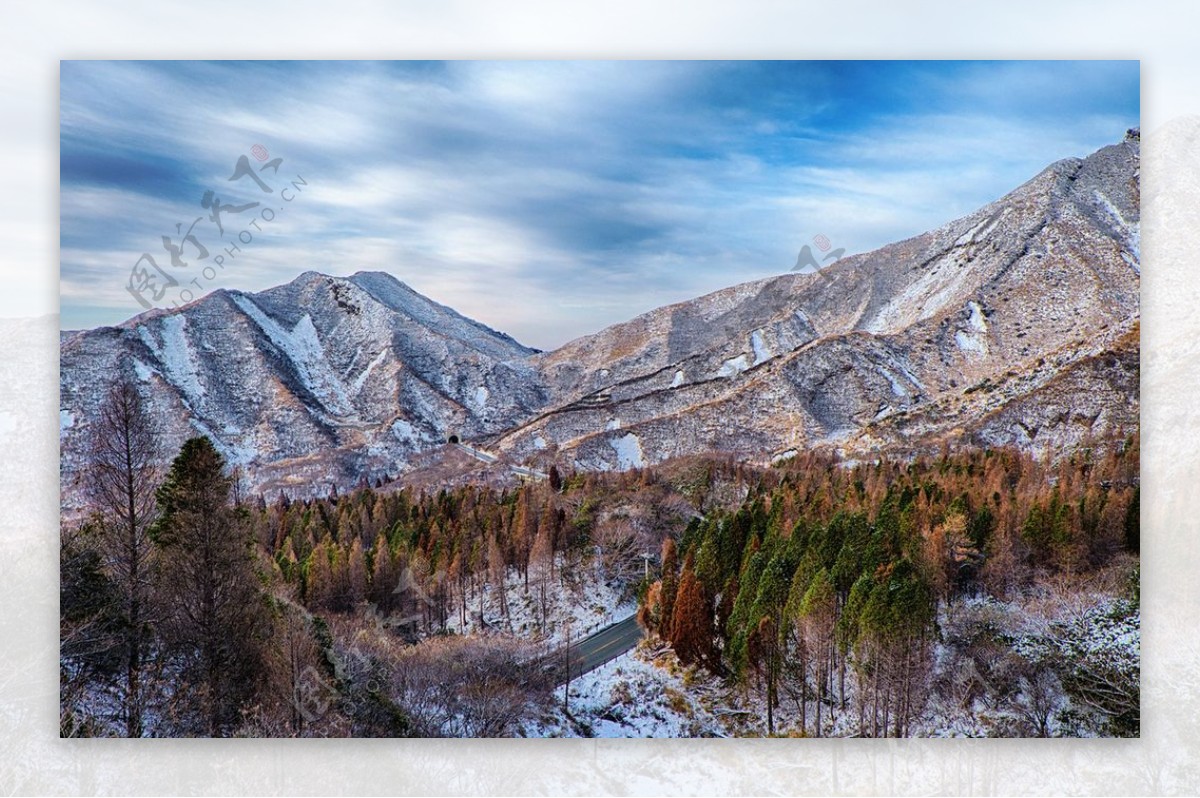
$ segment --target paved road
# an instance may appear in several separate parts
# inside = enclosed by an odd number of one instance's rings
[[[498,456],[477,448],[461,443],[452,444],[470,456],[484,463],[492,464],[497,462]],[[509,470],[519,475],[540,479],[547,479],[547,474],[538,470],[514,465],[508,465]]]
[[[642,637],[643,633],[634,616],[630,616],[589,636],[571,644],[570,651],[571,679],[576,678],[600,666],[632,649]],[[558,662],[564,662],[566,658],[566,648],[553,655]]]
[[[486,463],[493,463],[497,460],[496,456],[482,451],[462,443],[455,443],[454,446],[476,459]]]

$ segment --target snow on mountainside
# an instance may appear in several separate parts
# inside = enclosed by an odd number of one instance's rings
[[[169,457],[188,435],[208,434],[231,463],[242,468],[252,487],[292,486],[319,489],[401,470],[412,454],[443,442],[450,433],[470,437],[507,428],[543,403],[524,360],[534,351],[425,298],[386,274],[362,273],[343,279],[308,272],[286,285],[255,294],[220,290],[173,313],[144,314],[123,324],[72,336],[62,341],[60,382],[62,417],[84,421],[61,429],[63,498],[73,497],[85,455],[87,419],[93,418],[105,384],[125,367],[144,385]]]
[[[64,507],[77,506],[89,424],[107,382],[124,369],[144,385],[169,458],[187,436],[207,433],[253,489],[312,493],[407,469],[421,453],[423,468],[438,472],[428,459],[452,435],[477,442],[507,461],[601,469],[638,467],[683,454],[724,450],[765,462],[808,447],[833,446],[853,456],[961,440],[987,445],[1014,444],[1042,456],[1068,451],[1083,441],[1128,433],[1138,424],[1140,240],[1139,135],[1135,132],[1084,159],[1061,160],[995,203],[928,233],[837,262],[822,271],[761,279],[656,310],[541,354],[416,293],[386,273],[361,273],[341,279],[308,271],[289,284],[254,294],[220,290],[177,311],[146,313],[121,325],[61,335],[61,440]]]
[[[1016,444],[1040,454],[1068,450],[1089,437],[1102,438],[1136,428],[1138,412],[1139,224],[1139,134],[1132,130],[1125,140],[1084,158],[1059,161],[1002,199],[929,233],[864,254],[848,257],[815,274],[791,274],[740,285],[701,298],[659,309],[531,359],[545,378],[554,408],[492,442],[517,460],[552,453],[585,468],[621,468],[634,446],[647,464],[694,451],[724,450],[762,459],[825,444],[856,454],[964,438],[986,444]]]

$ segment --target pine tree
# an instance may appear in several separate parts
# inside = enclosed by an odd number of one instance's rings
[[[1140,486],[1136,486],[1125,517],[1125,543],[1127,550],[1134,554],[1140,554]]]
[[[553,532],[552,527],[543,525],[539,527],[530,556],[535,575],[540,615],[539,622],[539,629],[544,632],[548,623],[549,603],[549,585],[553,580],[554,561]]]
[[[832,662],[834,654],[835,626],[837,620],[836,611],[836,597],[833,581],[828,571],[822,568],[813,579],[798,608],[799,620],[806,650],[810,652],[815,666],[816,701],[815,733],[819,738],[822,734],[821,721],[821,708],[823,700],[831,689]]]
[[[492,534],[489,538],[487,555],[489,576],[498,597],[501,612],[507,621],[509,615],[509,611],[505,581],[507,570],[502,551],[496,536]]]
[[[108,732],[88,699],[96,683],[107,684],[123,672],[121,602],[113,584],[104,571],[101,558],[92,542],[92,526],[85,523],[82,527],[64,526],[60,538],[59,580],[60,638],[60,736],[65,737],[96,736]]]
[[[160,549],[161,573],[158,589],[169,612],[163,623],[163,641],[181,678],[172,694],[185,732],[218,736],[230,733],[253,692],[262,669],[263,641],[269,630],[268,609],[258,585],[249,535],[242,519],[229,507],[230,479],[223,473],[224,461],[206,437],[188,439],[181,449],[156,497],[162,514],[153,529],[153,539]]]

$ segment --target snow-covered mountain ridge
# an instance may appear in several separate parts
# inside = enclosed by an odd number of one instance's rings
[[[840,261],[820,272],[767,278],[659,309],[542,354],[424,297],[386,273],[361,272],[345,279],[307,272],[285,285],[254,294],[221,289],[176,311],[147,313],[116,326],[62,335],[60,349],[62,484],[65,507],[79,500],[79,476],[86,461],[88,427],[107,382],[124,369],[141,383],[169,456],[187,436],[207,433],[253,489],[310,493],[401,472],[457,435],[515,462],[597,469],[637,467],[682,454],[721,450],[764,461],[808,447],[835,446],[854,456],[913,447],[948,438],[988,445],[1013,444],[1044,456],[1135,430],[1138,419],[1140,243],[1139,138],[1136,132],[1084,159],[1061,160],[998,201],[929,233]]]
[[[817,274],[791,274],[738,285],[695,300],[665,307],[530,359],[545,381],[552,409],[497,438],[493,445],[521,460],[555,447],[584,468],[626,467],[698,451],[723,450],[761,458],[826,444],[857,454],[897,449],[948,437],[989,445],[1013,444],[1041,455],[1070,450],[1088,438],[1106,438],[1136,429],[1138,414],[1138,338],[1140,271],[1139,192],[1140,137],[1132,130],[1123,141],[1081,159],[1061,160],[998,201],[929,233],[840,261]]]
[[[130,369],[143,386],[168,451],[196,432],[209,435],[231,464],[240,467],[251,486],[291,486],[300,491],[328,489],[331,484],[353,484],[360,476],[399,472],[412,454],[443,443],[450,434],[469,438],[506,429],[545,404],[527,360],[534,350],[429,300],[388,275],[368,272],[341,279],[308,271],[289,284],[254,294],[219,290],[172,313],[144,314],[121,325],[76,334],[62,342],[60,379],[63,499],[73,491],[86,455],[86,428],[109,380],[123,369]]]

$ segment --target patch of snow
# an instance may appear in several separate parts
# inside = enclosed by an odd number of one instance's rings
[[[162,316],[160,328],[161,345],[156,345],[152,335],[145,325],[139,325],[138,334],[162,365],[168,380],[180,390],[193,409],[198,409],[205,395],[205,391],[199,380],[195,359],[186,335],[186,317],[182,314]]]
[[[991,217],[986,217],[961,236],[955,242],[955,246],[959,247],[968,245],[981,238],[985,237],[995,228],[1007,210],[995,212]]]
[[[620,656],[571,682],[569,701],[571,720],[563,716],[560,700],[553,716],[542,721],[537,728],[529,730],[529,736],[573,737],[585,733],[596,738],[668,738],[726,736],[717,717],[719,709],[708,707],[714,689],[707,684],[711,679],[702,676],[685,684],[684,671],[672,654],[664,655],[662,664],[652,660],[649,652],[639,648]],[[702,682],[705,690],[698,696]],[[560,699],[564,688],[558,689]]]
[[[645,467],[644,456],[639,437],[632,432],[609,441],[616,453],[618,468],[622,470]]]
[[[228,436],[217,436],[210,427],[202,421],[194,417],[189,419],[190,425],[212,442],[214,447],[223,458],[228,466],[236,466],[245,465],[253,461],[258,456],[258,449],[250,442],[241,442],[231,441]]]
[[[613,416],[606,424],[605,430],[612,431],[618,430],[622,427],[621,421],[617,418]]]
[[[411,390],[407,391],[403,405],[409,417],[427,420],[434,428],[437,437],[444,437],[447,433],[447,419],[440,403],[441,397],[435,393],[430,386],[420,381],[410,381]]]
[[[343,381],[347,379],[362,353],[362,346],[359,345],[346,368],[341,374],[341,378]]]
[[[900,397],[908,396],[904,386],[892,372],[886,368],[880,366],[879,371],[888,381],[893,395]]]
[[[983,355],[988,354],[988,346],[986,336],[988,329],[986,319],[981,306],[975,301],[971,301],[967,303],[970,311],[968,322],[969,329],[956,331],[955,336],[956,345],[963,351]]]
[[[968,266],[971,260],[967,250],[956,248],[946,253],[931,263],[927,270],[903,290],[893,296],[862,328],[868,332],[879,334],[910,325],[929,318],[959,296],[968,292],[975,276]]]
[[[421,437],[415,427],[407,421],[402,419],[397,419],[392,423],[390,428],[393,435],[400,441],[411,443],[418,443]]]
[[[684,372],[682,369],[675,371],[674,377],[670,386],[672,388],[678,387],[683,385],[685,377]]]
[[[60,409],[60,431],[73,427],[75,422],[74,415],[69,411],[64,409]]]
[[[158,358],[159,347],[155,341],[149,330],[144,324],[139,324],[136,329],[138,336],[150,351]]]
[[[557,647],[565,642],[568,627],[573,641],[627,618],[636,611],[636,601],[620,585],[604,579],[591,568],[580,569],[584,576],[580,581],[563,580],[563,569],[566,565],[565,555],[557,554],[552,570],[547,562],[531,562],[527,586],[523,574],[514,569],[505,574],[502,602],[500,592],[490,579],[481,588],[482,596],[476,594],[467,602],[465,624],[461,611],[451,612],[447,622],[447,630],[456,633],[473,633],[486,629],[510,632]],[[479,623],[482,609],[483,624]]]
[[[971,301],[967,303],[970,311],[969,323],[974,330],[981,332],[985,332],[988,330],[985,315],[979,303],[975,301]]]
[[[1140,222],[1129,222],[1107,196],[1096,189],[1094,196],[1098,202],[1113,218],[1117,223],[1118,228],[1124,233],[1125,243],[1134,259],[1140,263]],[[1140,266],[1133,267],[1140,273]]]
[[[1120,254],[1125,261],[1134,271],[1140,275],[1140,264],[1129,252],[1122,251]]]
[[[781,462],[796,456],[798,454],[798,450],[793,448],[786,450],[775,455],[771,459],[771,463],[774,464]]]
[[[472,402],[475,408],[481,410],[485,407],[490,395],[489,390],[484,386],[479,386],[474,391],[472,397]]]
[[[536,449],[540,450],[544,450],[547,446],[547,442],[541,435],[537,435],[533,440],[533,445]]]
[[[352,415],[353,409],[344,386],[334,373],[328,361],[310,316],[305,313],[291,331],[286,330],[257,306],[247,295],[233,294],[232,299],[260,328],[285,357],[290,360],[303,384],[325,409],[337,416]]]
[[[749,363],[746,355],[742,354],[736,357],[726,360],[718,371],[718,376],[723,377],[734,377],[749,368]]]
[[[378,354],[355,379],[350,388],[349,392],[349,396],[356,396],[361,390],[366,380],[375,367],[386,357],[387,350],[381,350]]]
[[[1065,693],[1059,679],[1064,667],[1103,668],[1106,673],[1136,682],[1139,670],[1140,613],[1128,611],[1123,599],[1086,590],[1059,594],[1054,588],[1041,589],[1007,602],[990,597],[965,598],[955,603],[954,609],[941,608],[938,626],[945,638],[935,646],[935,680],[974,670],[968,645],[982,631],[1010,640],[1012,653],[1029,664],[1054,663],[1042,688],[1049,735],[1072,734],[1091,736],[1098,732],[1094,717],[1085,728],[1070,730],[1063,727],[1064,709],[1073,709],[1077,717],[1091,714],[1085,705],[1073,706],[1071,696]],[[913,729],[914,736],[956,737],[1028,734],[1029,685],[1024,680],[1010,696],[982,696],[966,706],[956,696],[933,694]]]
[[[986,354],[986,349],[984,344],[975,336],[963,331],[956,331],[955,336],[955,340],[958,347],[965,352],[971,352],[979,354]]]
[[[904,362],[894,359],[890,359],[890,364],[898,369],[909,381],[912,384],[922,391],[926,391],[926,387],[912,372]]]
[[[133,358],[133,364],[135,373],[139,380],[143,382],[149,382],[153,372],[146,364],[139,359]]]
[[[765,343],[763,337],[763,331],[760,329],[752,332],[750,339],[750,343],[754,356],[754,360],[753,365],[757,365],[769,359],[772,355]]]

